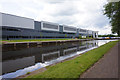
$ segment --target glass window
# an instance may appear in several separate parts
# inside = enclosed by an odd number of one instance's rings
[[[45,23],[43,23],[43,28],[47,28],[54,29],[58,29],[58,25],[54,25]]]
[[[76,31],[76,28],[66,27],[64,27],[64,30],[71,31]]]

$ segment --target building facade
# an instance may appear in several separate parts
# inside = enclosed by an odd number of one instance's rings
[[[77,28],[72,26],[62,25],[61,25],[54,23],[43,21],[36,21],[33,19],[17,16],[9,14],[4,13],[0,13],[1,21],[0,27],[1,27],[0,29],[2,33],[2,39],[5,40],[21,39],[34,39],[49,38],[78,38],[80,36],[92,36],[93,38],[97,38],[98,33],[97,31],[93,31]]]

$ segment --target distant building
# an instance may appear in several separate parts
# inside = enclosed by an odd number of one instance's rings
[[[19,39],[33,39],[48,38],[78,38],[80,36],[92,36],[93,38],[97,38],[98,36],[98,32],[96,31],[92,31],[79,28],[73,27],[74,26],[61,25],[54,23],[43,21],[36,21],[33,19],[17,16],[9,14],[4,13],[0,13],[0,17],[2,22],[1,22],[0,26],[2,31],[2,39],[6,40]]]

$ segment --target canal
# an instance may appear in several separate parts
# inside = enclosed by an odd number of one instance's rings
[[[102,45],[107,43],[108,42],[112,40],[91,40],[93,41],[89,41],[73,42],[71,44],[71,42],[59,44],[42,45],[35,47],[27,47],[23,46],[15,47],[2,47],[2,73],[1,77],[6,78],[14,78],[19,76],[22,75],[26,74],[27,72],[31,72],[44,67],[61,61],[71,57],[79,55],[85,52],[98,47]]]

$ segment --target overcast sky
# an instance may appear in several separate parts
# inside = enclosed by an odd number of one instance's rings
[[[0,0],[0,12],[11,14],[12,14],[25,17],[31,18],[38,21],[47,21],[61,24],[73,26],[85,29],[99,31],[99,34],[110,34],[111,32],[111,27],[110,27],[108,18],[104,15],[103,14],[103,5],[107,3],[107,1],[105,0]]]

